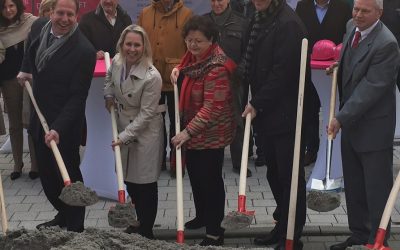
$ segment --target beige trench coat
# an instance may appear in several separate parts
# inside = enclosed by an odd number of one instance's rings
[[[160,74],[153,65],[149,66],[143,61],[137,66],[127,79],[121,82],[121,75],[123,70],[123,66],[117,63],[118,54],[116,55],[108,72],[106,78],[104,91],[105,97],[113,96],[117,104],[117,119],[119,138],[126,144],[121,146],[121,150],[124,178],[125,181],[137,184],[145,184],[157,181],[160,174],[163,149],[163,122],[161,114],[162,110],[158,104],[160,97],[162,82]]]

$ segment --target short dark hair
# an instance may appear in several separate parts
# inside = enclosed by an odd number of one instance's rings
[[[7,27],[17,21],[20,21],[20,19],[25,10],[25,7],[23,3],[23,0],[11,0],[16,6],[17,8],[17,12],[13,20],[9,20],[2,16],[4,15],[0,14],[0,27]],[[0,0],[0,7],[2,11],[4,9],[6,0]]]
[[[202,32],[207,39],[212,41],[213,43],[217,41],[218,36],[219,32],[215,24],[208,17],[195,15],[196,16],[191,17],[186,23],[183,28],[182,33],[183,38],[185,39],[190,31],[198,31]]]
[[[70,0],[73,1],[75,3],[76,7],[76,15],[78,15],[79,9],[79,0]],[[53,10],[55,8],[59,0],[55,0],[53,7]]]

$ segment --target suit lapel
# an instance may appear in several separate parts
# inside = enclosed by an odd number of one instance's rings
[[[353,57],[351,61],[351,64],[349,65],[351,74],[348,74],[343,81],[343,86],[347,84],[350,80],[352,76],[355,67],[368,53],[370,49],[372,43],[375,39],[380,30],[381,30],[382,26],[381,22],[378,22],[378,23],[375,28],[371,31],[365,39],[360,42],[358,47],[357,49],[353,51]],[[354,28],[350,36],[346,39],[345,43],[345,47],[343,51],[343,53],[350,48],[352,40],[353,37],[355,32],[355,28]]]

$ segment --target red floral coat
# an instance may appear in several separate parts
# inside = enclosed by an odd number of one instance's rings
[[[181,63],[178,67],[184,76],[180,96],[180,109],[181,119],[185,128],[192,137],[186,144],[187,149],[211,149],[222,148],[229,144],[233,141],[236,126],[234,118],[233,96],[231,86],[230,76],[237,66],[232,60],[227,57],[219,46],[214,43],[208,50],[200,61],[196,61],[193,55],[188,51],[183,58]]]

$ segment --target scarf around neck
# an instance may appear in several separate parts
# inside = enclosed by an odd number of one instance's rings
[[[50,45],[49,44],[49,38],[52,25],[50,20],[42,29],[40,35],[39,40],[40,38],[40,43],[36,53],[35,65],[36,65],[38,72],[41,72],[48,62],[54,55],[68,40],[75,32],[78,26],[77,22],[70,32],[57,39]]]
[[[14,23],[6,27],[0,27],[0,39],[5,49],[19,43],[22,41],[26,40],[27,37],[30,31],[32,24],[32,23],[38,18],[29,13],[23,13],[21,17],[21,20]]]

